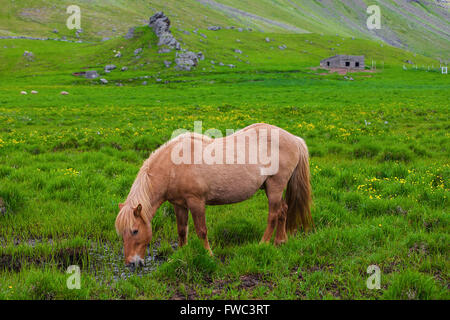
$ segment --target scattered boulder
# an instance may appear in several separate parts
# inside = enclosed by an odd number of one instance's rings
[[[410,60],[406,60],[403,62],[405,62],[412,65],[415,63]]]
[[[265,40],[268,44],[271,40],[269,37],[266,37]]]
[[[60,33],[59,32],[58,29],[53,29],[53,31],[52,32],[56,34]]]
[[[165,64],[166,68],[169,68],[171,66],[172,62],[170,61],[164,60],[164,66]]]
[[[135,28],[133,27],[129,29],[127,33],[124,37],[126,39],[130,39],[134,38],[134,36]]]
[[[239,49],[235,49],[234,52],[237,53],[242,54],[242,51]]]
[[[102,78],[101,77],[100,82],[103,84],[107,84],[108,82],[106,79]]]
[[[70,94],[66,91],[63,91],[59,94],[64,95],[68,95]]]
[[[122,56],[121,52],[119,50],[115,55],[114,57],[117,58],[121,58]]]
[[[20,94],[23,95],[27,95],[27,92],[25,91],[21,91]]]
[[[287,46],[285,45],[281,45],[277,47],[281,50],[283,50],[287,48]]]
[[[219,26],[210,26],[206,29],[213,31],[217,31],[223,29]]]
[[[198,65],[198,59],[197,55],[193,52],[189,51],[182,53],[177,53],[175,60],[176,66],[175,68],[178,70],[182,70],[189,71],[194,67]]]
[[[104,42],[110,40],[110,37],[103,37],[102,40]]]
[[[134,55],[137,55],[142,52],[143,49],[141,48],[137,48],[139,49],[134,50]]]
[[[182,32],[186,35],[190,35],[190,32],[186,30],[185,30]]]
[[[104,69],[106,71],[104,72],[109,72],[117,68],[116,67],[114,64],[109,64],[111,65],[106,65]]]
[[[27,60],[29,61],[33,61],[35,56],[34,55],[31,51],[24,51],[24,52],[23,56],[26,57]]]
[[[127,71],[129,69],[125,66],[121,68],[122,73],[123,71]]]
[[[198,52],[197,55],[197,56],[199,60],[204,60],[205,58],[204,54],[202,52]]]
[[[160,48],[158,51],[158,53],[169,53],[172,51],[170,50],[172,49],[168,48],[163,47],[165,48]]]
[[[206,39],[207,39],[207,36],[205,34],[201,33],[200,32],[200,36]]]
[[[99,77],[99,73],[98,75],[97,71],[93,70],[90,70],[85,72],[85,77],[89,79],[93,79]]]
[[[143,81],[142,84],[143,85],[147,85],[148,84],[147,81]]]
[[[38,91],[34,90],[33,91],[32,89],[31,94],[38,94]]]

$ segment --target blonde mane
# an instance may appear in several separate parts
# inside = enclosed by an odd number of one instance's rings
[[[140,203],[142,207],[142,211],[149,220],[150,222],[153,217],[151,217],[151,189],[152,191],[150,166],[152,161],[155,157],[174,143],[186,137],[191,136],[195,139],[204,139],[207,141],[213,140],[206,136],[196,133],[186,132],[168,141],[151,153],[149,157],[144,163],[140,169],[125,202],[116,219],[115,225],[117,234],[122,235],[126,229],[131,229],[135,221],[134,210]]]

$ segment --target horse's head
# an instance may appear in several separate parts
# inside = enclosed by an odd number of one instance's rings
[[[144,264],[144,258],[146,254],[146,249],[152,238],[152,231],[150,222],[142,209],[142,205],[140,203],[137,207],[133,207],[128,204],[119,204],[120,211],[115,223],[117,233],[123,238],[124,244],[125,264],[133,268]]]

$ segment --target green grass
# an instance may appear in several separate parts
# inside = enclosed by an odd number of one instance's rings
[[[179,72],[163,66],[163,59],[173,59],[173,54],[158,55],[154,36],[145,28],[139,28],[139,37],[131,40],[117,39],[102,43],[83,44],[0,39],[0,85],[0,197],[5,202],[7,214],[0,216],[0,299],[163,299],[177,297],[206,299],[449,299],[448,243],[449,111],[448,78],[436,72],[419,69],[402,70],[403,61],[412,57],[411,53],[370,41],[313,34],[271,34],[225,30],[218,32],[199,30],[209,36],[205,43],[196,35],[182,36],[189,49],[204,52],[206,57],[193,72]],[[203,129],[239,129],[256,122],[274,124],[304,138],[310,150],[314,205],[312,213],[316,227],[314,233],[294,235],[281,247],[259,244],[267,219],[267,200],[262,190],[241,204],[207,207],[207,224],[214,257],[209,257],[198,240],[191,220],[188,247],[176,248],[177,235],[174,211],[169,204],[164,204],[153,219],[153,239],[146,269],[134,273],[124,270],[121,243],[113,227],[119,203],[124,200],[143,161],[178,128],[193,129],[194,121],[203,121]],[[342,45],[339,50],[365,54],[367,60],[376,59],[380,72],[351,74],[355,81],[345,81],[343,76],[312,70],[338,40]],[[110,81],[108,85],[72,76],[73,72],[91,68],[101,71],[107,63],[130,67],[125,73],[118,70],[104,76]],[[82,269],[80,290],[67,290],[65,268],[77,263]],[[381,290],[367,290],[367,266],[377,264],[381,272]],[[432,59],[417,55],[414,59],[420,65],[437,64]],[[33,51],[36,57],[34,62],[24,61],[23,50]],[[212,66],[211,61],[236,64],[236,68]],[[145,48],[140,59],[134,59],[133,50],[139,47]],[[113,49],[122,50],[123,58],[113,58]],[[38,94],[21,95],[20,90],[38,90]],[[242,56],[232,52],[236,47],[244,51]],[[280,44],[288,45],[285,51],[277,49]],[[268,43],[263,40],[268,36],[276,41]],[[71,94],[59,95],[64,90]]]

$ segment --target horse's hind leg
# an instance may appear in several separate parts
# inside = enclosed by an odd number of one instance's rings
[[[284,186],[273,178],[269,178],[266,182],[266,194],[268,198],[269,210],[268,219],[268,223],[264,234],[260,242],[269,242],[272,236],[274,230],[277,224],[283,222],[279,222],[281,213],[282,214],[283,203],[282,197]],[[277,236],[275,242],[276,244],[282,242],[280,238],[279,240]],[[277,235],[282,231],[277,231]],[[280,220],[283,221],[283,219]]]
[[[174,205],[174,209],[176,216],[177,226],[179,238],[179,245],[180,247],[186,244],[187,244],[188,226],[188,209],[180,206]]]
[[[279,215],[278,216],[276,231],[275,242],[274,240],[275,245],[281,244],[287,241],[286,225],[287,213],[287,208],[288,208],[286,203],[283,199]]]
[[[213,255],[207,238],[206,218],[205,215],[205,202],[199,199],[191,198],[187,202],[190,211],[193,218],[194,224],[198,237],[203,241],[204,247],[208,251],[211,256]]]

